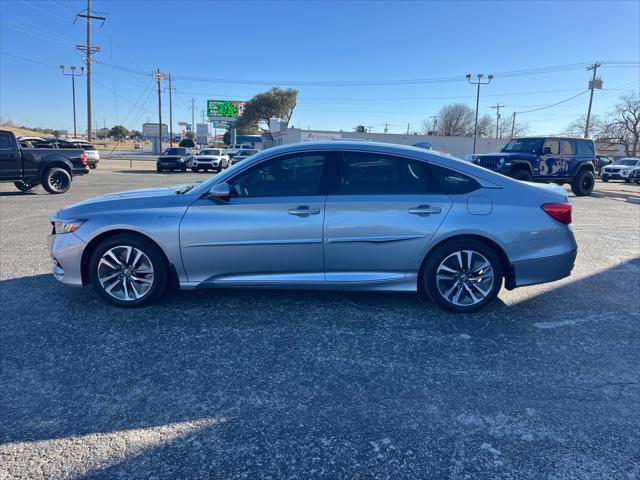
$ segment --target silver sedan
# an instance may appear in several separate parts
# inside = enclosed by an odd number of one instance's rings
[[[266,150],[199,184],[116,193],[91,199],[62,209],[52,217],[53,231],[48,239],[54,276],[64,284],[79,286],[91,284],[99,295],[116,306],[143,306],[162,294],[170,283],[185,289],[208,287],[299,288],[421,292],[445,309],[470,313],[493,301],[503,284],[507,289],[556,280],[570,275],[578,249],[571,228],[571,207],[564,188],[520,182],[449,156],[422,149],[380,143],[337,141],[298,144]]]

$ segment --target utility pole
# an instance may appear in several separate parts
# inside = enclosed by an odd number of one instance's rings
[[[80,68],[81,72],[79,74],[75,73],[77,68],[76,66],[69,66],[70,71],[68,74],[65,70],[65,66],[60,64],[60,68],[64,76],[71,76],[72,80],[72,90],[73,112],[73,133],[75,139],[77,137],[76,118],[76,109],[75,86],[75,77],[82,76],[84,73],[84,67]]]
[[[407,127],[406,135],[409,135],[410,126],[410,122],[409,124],[408,122]]]
[[[477,85],[476,111],[475,112],[474,138],[473,145],[473,154],[477,153],[476,152],[477,133],[478,117],[479,106],[480,86],[483,85],[488,85],[493,78],[493,74],[488,75],[488,79],[486,82],[482,82],[483,74],[476,74],[476,80],[472,81],[472,74],[467,74],[466,76],[468,83],[473,85]]]
[[[516,112],[514,111],[512,115],[512,121],[511,134],[511,138],[513,138],[515,134],[515,126]]]
[[[191,130],[193,137],[194,141],[195,139],[195,100],[193,96],[192,98],[192,119]]]
[[[587,70],[592,70],[593,72],[592,78],[590,82],[589,81],[590,96],[587,115],[586,120],[584,137],[588,138],[589,129],[590,123],[590,118],[592,106],[592,102],[594,93],[594,89],[602,89],[602,79],[596,79],[596,74],[597,68],[603,65],[599,62],[596,62],[588,67],[587,66]]]
[[[173,141],[172,120],[172,88],[171,73],[166,76],[168,77],[169,93],[169,129],[170,143],[170,147],[173,147]]]
[[[87,94],[87,138],[88,142],[92,142],[92,136],[93,130],[92,119],[91,82],[91,59],[92,53],[96,53],[100,51],[99,47],[91,45],[91,20],[101,20],[103,25],[106,20],[106,17],[99,15],[91,15],[91,0],[87,0],[87,6],[86,13],[76,13],[76,21],[78,17],[86,18],[86,44],[82,45],[83,44],[75,45],[77,49],[85,53],[85,59],[87,82],[86,80]]]
[[[162,122],[161,99],[161,87],[160,82],[163,78],[163,75],[161,74],[159,68],[153,73],[153,77],[156,79],[157,83],[158,108],[158,126],[159,130],[158,134],[159,144],[159,153],[162,154]]]
[[[500,108],[505,107],[505,105],[502,105],[498,103],[490,108],[495,109],[496,109],[496,139],[499,138],[499,121],[501,116],[500,115]]]
[[[388,132],[388,128],[389,124],[388,123],[384,123],[385,128],[384,129],[384,133],[387,134]]]
[[[433,131],[435,135],[437,123],[438,118],[437,115],[432,115],[434,116],[428,117],[432,119],[433,125],[432,131]]]

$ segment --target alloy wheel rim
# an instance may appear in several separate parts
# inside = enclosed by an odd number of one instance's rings
[[[68,187],[68,180],[67,176],[59,172],[55,172],[51,177],[50,182],[53,188],[59,191],[64,189]]]
[[[145,296],[152,287],[154,279],[154,269],[149,257],[141,250],[130,245],[119,245],[107,250],[101,257],[97,267],[98,271],[98,278],[102,287],[106,293],[112,297],[122,301],[135,301]]]
[[[485,256],[478,252],[470,250],[460,250],[449,255],[439,265],[436,274],[436,285],[441,296],[453,305],[465,307],[474,306],[486,299],[493,289],[494,273],[491,263]]]

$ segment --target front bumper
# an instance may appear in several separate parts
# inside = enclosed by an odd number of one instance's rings
[[[511,270],[512,288],[551,282],[564,278],[570,275],[574,265],[577,254],[577,249],[563,254],[527,260],[515,263],[511,265]]]
[[[630,177],[628,172],[615,172],[615,173],[602,170],[600,175],[604,178],[625,180]]]
[[[74,286],[83,286],[82,280],[81,263],[82,256],[86,243],[73,233],[66,233],[64,234],[55,234],[49,235],[47,240],[49,253],[52,260],[52,269],[54,277],[62,283]]]

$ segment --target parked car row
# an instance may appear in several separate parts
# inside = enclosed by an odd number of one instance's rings
[[[249,145],[231,145],[228,149],[218,148],[204,148],[197,152],[187,147],[172,147],[167,149],[158,158],[156,164],[156,169],[158,173],[166,171],[176,171],[186,172],[189,168],[194,172],[206,171],[210,170],[215,172],[219,172],[234,164],[246,159],[259,152]]]

